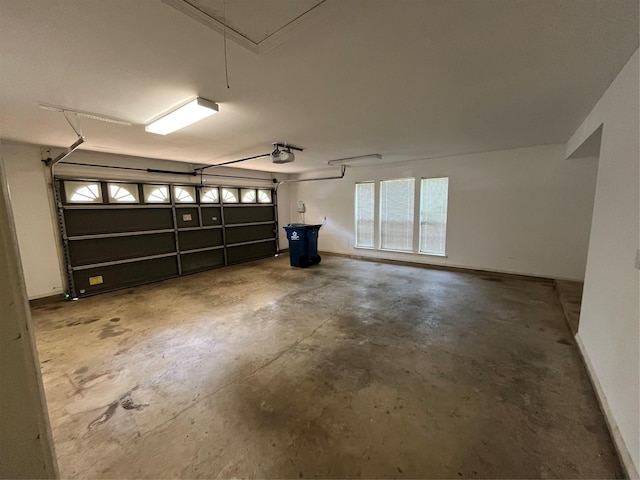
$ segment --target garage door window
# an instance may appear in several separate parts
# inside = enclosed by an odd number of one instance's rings
[[[255,203],[257,198],[256,195],[256,190],[254,189],[241,189],[241,199],[242,203]]]
[[[181,186],[174,186],[174,198],[176,203],[195,203],[195,187]]]
[[[139,203],[138,188],[136,184],[130,184],[108,183],[109,202],[114,203]]]
[[[144,185],[143,190],[146,203],[168,203],[170,202],[168,186]]]
[[[100,183],[96,182],[68,181],[64,181],[64,185],[66,194],[67,203],[103,203]]]
[[[258,191],[258,201],[259,203],[268,204],[272,203],[272,194],[271,190],[261,189],[259,190]]]
[[[217,187],[205,187],[201,189],[201,203],[219,203],[219,192]]]
[[[224,203],[238,203],[238,189],[232,188],[222,188],[222,199]]]

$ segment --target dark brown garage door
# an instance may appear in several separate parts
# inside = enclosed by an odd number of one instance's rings
[[[275,192],[268,188],[260,188],[133,183],[68,179],[55,179],[60,231],[62,235],[70,297],[75,298],[271,256],[277,252],[277,225]]]

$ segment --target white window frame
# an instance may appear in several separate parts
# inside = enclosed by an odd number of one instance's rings
[[[447,253],[448,229],[449,225],[448,216],[448,211],[450,180],[450,176],[446,175],[440,175],[431,177],[412,177],[394,178],[378,180],[367,180],[355,182],[354,187],[354,200],[353,221],[354,249],[372,250],[386,252],[392,252],[406,254],[418,254],[424,256],[432,256],[440,258],[447,258]],[[401,250],[386,248],[382,248],[381,207],[382,200],[381,198],[382,182],[393,180],[409,179],[408,178],[414,179],[414,200],[413,205],[414,209],[413,220],[413,244],[411,250]],[[422,182],[424,180],[435,179],[447,178],[447,204],[444,253],[422,252],[421,246]],[[374,183],[374,247],[357,245],[357,206],[356,185],[367,183]]]

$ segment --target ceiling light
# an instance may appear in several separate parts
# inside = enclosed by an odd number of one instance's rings
[[[145,131],[161,135],[166,135],[190,125],[218,112],[218,106],[215,102],[199,97],[191,101],[171,112],[159,118],[153,122],[145,126]]]

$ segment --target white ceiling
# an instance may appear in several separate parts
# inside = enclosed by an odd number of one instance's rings
[[[162,0],[166,3],[174,6],[194,18],[215,29],[224,33],[225,28],[248,40],[250,45],[257,46],[254,51],[259,50],[259,45],[297,20],[324,2],[324,0],[175,0]],[[210,22],[212,18],[215,22]]]
[[[38,102],[124,119],[136,124],[128,127],[82,118],[79,123],[87,140],[82,149],[193,162],[216,163],[268,152],[273,141],[285,141],[306,147],[293,164],[275,166],[267,159],[244,162],[242,167],[287,172],[326,167],[327,160],[379,152],[386,160],[396,161],[565,142],[638,46],[638,0],[328,0],[313,10],[314,15],[303,15],[270,50],[253,53],[232,40],[227,42],[230,88],[226,87],[222,35],[160,0],[0,0],[0,137],[7,139],[66,148],[77,137],[61,114],[40,109]],[[144,131],[143,124],[171,107],[197,95],[219,102],[220,113],[164,138]],[[261,11],[244,23],[256,31],[262,18],[267,33],[283,19],[283,0],[261,0],[275,8]],[[227,0],[227,9],[252,13],[238,5],[251,0]]]

